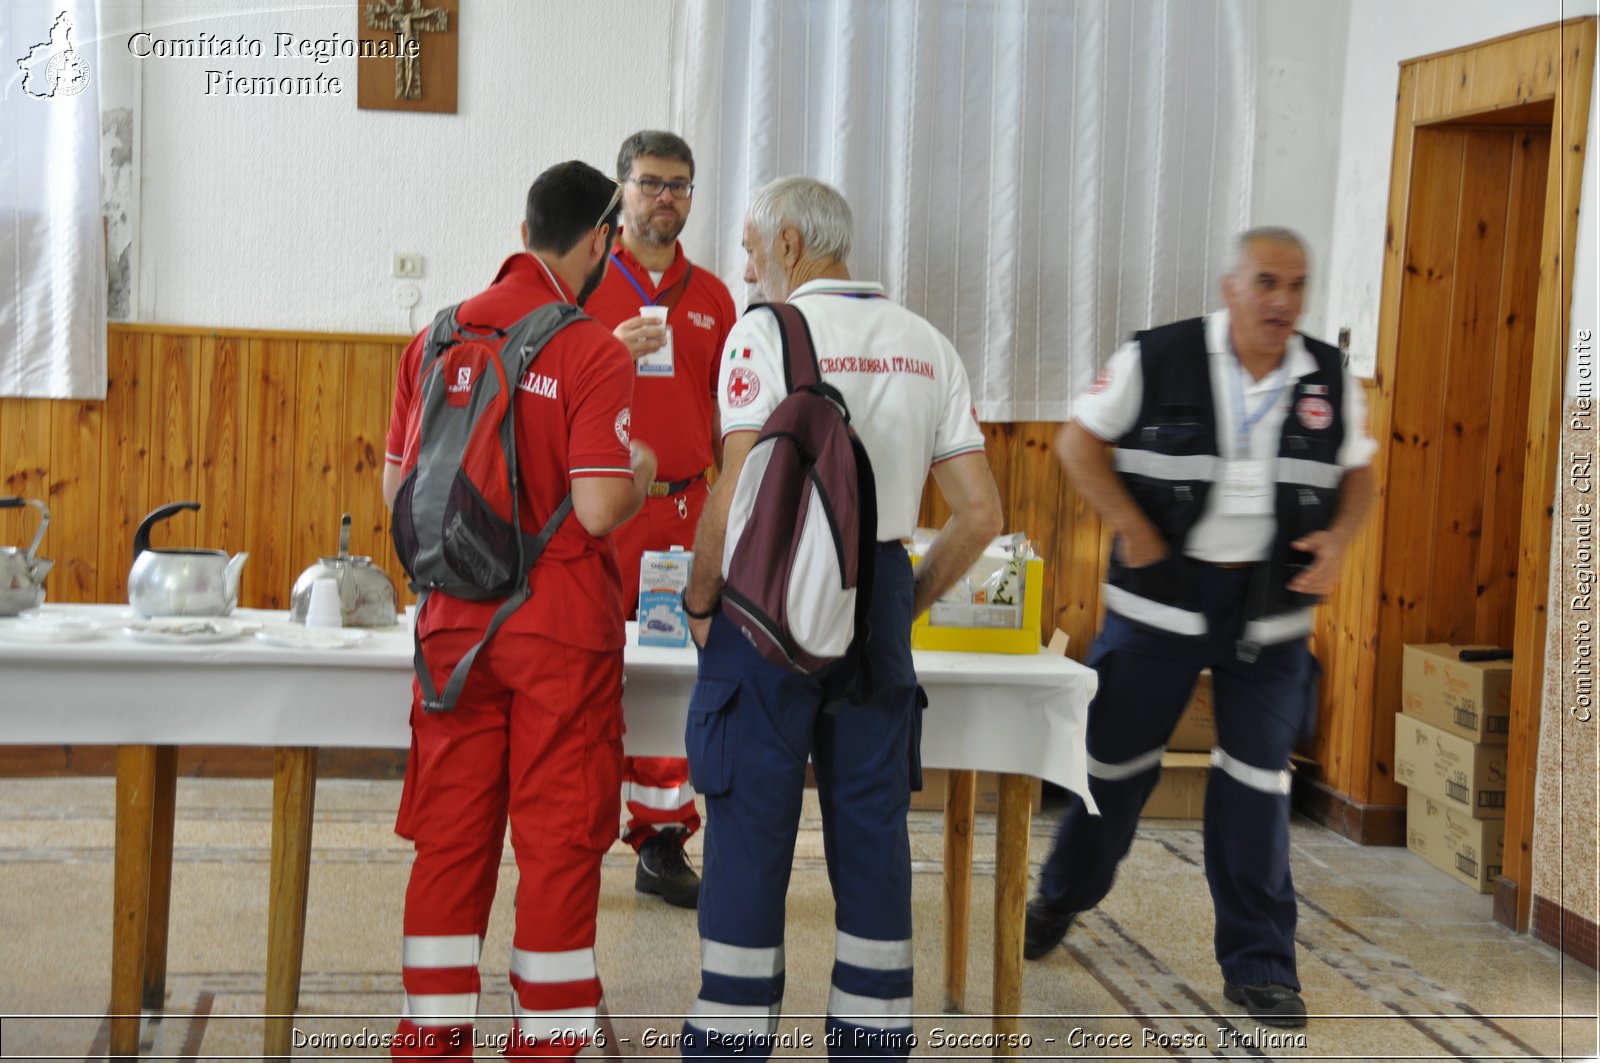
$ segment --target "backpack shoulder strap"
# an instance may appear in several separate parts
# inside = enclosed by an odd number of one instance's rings
[[[542,305],[520,319],[507,331],[501,355],[509,381],[519,380],[529,366],[558,331],[587,317],[578,307],[563,302],[553,302]]]
[[[814,345],[807,320],[797,308],[787,303],[761,303],[751,309],[770,309],[777,319],[783,354],[786,393],[791,393],[802,388],[818,385],[822,382]]]
[[[419,385],[426,376],[434,363],[446,350],[456,342],[459,330],[458,315],[461,303],[442,308],[436,315],[428,331],[423,353],[419,363]]]

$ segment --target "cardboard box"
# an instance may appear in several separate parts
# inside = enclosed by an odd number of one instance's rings
[[[912,645],[915,649],[1018,654],[1035,654],[1040,650],[1041,614],[1044,582],[1042,561],[1037,559],[1026,562],[1021,605],[969,605],[941,602],[915,620],[911,632]],[[979,585],[1003,560],[983,558],[968,577]]]
[[[1492,892],[1494,879],[1501,873],[1503,863],[1503,819],[1487,820],[1474,818],[1412,788],[1407,797],[1407,848],[1431,864],[1482,893]]]
[[[1505,815],[1507,746],[1475,743],[1403,713],[1396,716],[1394,778],[1402,785],[1479,819],[1503,819]]]
[[[949,774],[945,769],[923,769],[923,790],[911,793],[911,809],[944,811]],[[998,778],[995,773],[981,771],[977,773],[975,800],[975,807],[978,812],[995,813],[998,809]],[[1042,781],[1036,778],[1031,778],[1030,804],[1032,813],[1038,813],[1042,804]]]
[[[1141,813],[1142,818],[1198,819],[1203,818],[1205,794],[1210,766],[1210,754],[1194,752],[1167,752],[1162,759],[1162,770],[1159,782],[1147,801]]]
[[[641,558],[637,637],[638,644],[679,647],[689,645],[688,621],[682,610],[682,596],[688,582],[692,553],[680,547],[665,551],[645,551]]]
[[[1191,699],[1167,744],[1169,752],[1209,752],[1216,744],[1216,732],[1212,693],[1212,678],[1209,670],[1202,671]]]
[[[1402,690],[1402,712],[1471,741],[1503,745],[1508,743],[1512,665],[1510,660],[1463,662],[1458,657],[1462,649],[1493,649],[1489,647],[1437,644],[1409,644],[1404,647]]]

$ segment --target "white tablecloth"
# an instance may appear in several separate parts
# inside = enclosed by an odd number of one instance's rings
[[[102,636],[79,642],[16,642],[5,637],[9,628],[27,621],[0,618],[0,743],[12,745],[69,744],[213,745],[408,748],[413,638],[405,626],[379,631],[358,647],[334,650],[287,649],[248,637],[203,645],[160,645],[134,640],[121,632],[121,622],[133,616],[126,606],[46,606],[47,613],[86,617],[102,624]],[[1089,668],[1047,652],[1029,656],[916,651],[915,668],[931,702],[924,721],[922,760],[927,767],[987,770],[1040,777],[1087,796],[1085,721],[1097,678]],[[626,751],[632,755],[682,755],[687,704],[697,661],[692,648],[638,647],[631,624],[625,658]],[[240,609],[229,619],[246,624],[284,622],[284,612]]]

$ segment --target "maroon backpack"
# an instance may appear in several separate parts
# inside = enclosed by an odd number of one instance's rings
[[[850,424],[850,414],[841,393],[822,381],[809,328],[801,312],[789,304],[755,304],[749,312],[768,310],[778,318],[787,394],[768,417],[741,470],[728,515],[723,557],[722,610],[768,661],[806,674],[847,656],[865,641],[876,545],[876,491],[870,459]]]

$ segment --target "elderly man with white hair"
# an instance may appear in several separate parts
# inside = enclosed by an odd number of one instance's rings
[[[809,756],[817,777],[837,933],[826,1031],[829,1055],[905,1058],[911,1043],[912,941],[910,857],[906,821],[910,791],[920,784],[919,737],[924,699],[911,664],[911,621],[960,578],[1001,528],[1002,514],[962,363],[951,343],[928,322],[887,299],[880,285],[851,280],[847,264],[851,235],[851,210],[837,190],[810,178],[776,180],[755,194],[745,224],[746,279],[769,302],[787,302],[804,314],[825,380],[842,394],[873,467],[877,498],[877,547],[868,636],[862,649],[871,692],[859,695],[850,657],[808,675],[789,671],[764,659],[717,606],[727,514],[745,459],[769,415],[786,394],[777,318],[766,312],[747,314],[730,333],[718,383],[725,462],[699,525],[691,581],[683,599],[701,655],[686,744],[695,785],[707,802],[699,920],[703,948],[701,989],[684,1025],[683,1055],[765,1058],[773,1049],[783,991],[785,902]],[[953,513],[914,573],[901,541],[911,536],[930,469]]]

